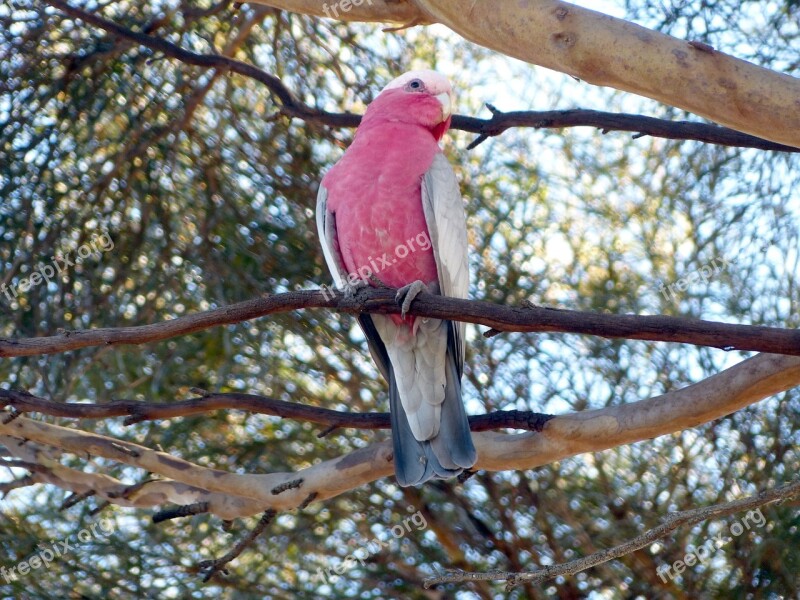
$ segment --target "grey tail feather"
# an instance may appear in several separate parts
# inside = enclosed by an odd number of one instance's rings
[[[442,407],[440,429],[436,437],[427,441],[418,441],[413,435],[400,399],[393,369],[389,364],[390,406],[390,415],[396,476],[399,484],[403,486],[419,485],[433,478],[446,479],[459,475],[465,468],[470,468],[475,464],[477,457],[461,395],[461,384],[454,355],[455,347],[452,329],[448,326],[448,338],[446,364],[446,384],[445,397]]]

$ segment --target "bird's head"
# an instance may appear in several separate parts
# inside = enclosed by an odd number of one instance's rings
[[[401,122],[423,126],[431,131],[438,142],[450,126],[452,108],[454,101],[453,91],[447,78],[438,72],[431,70],[416,70],[407,72],[391,81],[368,107],[364,121],[386,121]]]

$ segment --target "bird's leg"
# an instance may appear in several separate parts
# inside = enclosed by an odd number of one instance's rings
[[[356,279],[352,284],[349,278],[343,283],[343,291],[346,298],[351,299],[355,296],[358,290],[370,286],[370,282],[374,287],[385,288],[390,287],[380,280],[374,273],[370,273],[367,279]]]
[[[431,291],[423,281],[417,280],[399,289],[396,295],[395,299],[401,306],[401,317],[405,319],[406,314],[409,309],[412,302],[423,291],[429,292]]]

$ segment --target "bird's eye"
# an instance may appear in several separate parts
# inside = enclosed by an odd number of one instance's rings
[[[407,84],[406,89],[409,91],[421,91],[424,89],[424,85],[422,81],[418,79],[414,79]]]

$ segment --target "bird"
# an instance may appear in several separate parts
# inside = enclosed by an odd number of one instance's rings
[[[321,180],[317,197],[316,222],[325,261],[337,287],[350,297],[364,286],[398,289],[396,299],[401,306],[400,315],[360,314],[358,318],[374,361],[388,383],[395,478],[400,486],[420,485],[432,479],[449,479],[476,465],[477,456],[462,398],[461,383],[464,361],[465,325],[461,322],[407,315],[411,303],[422,292],[466,299],[469,285],[468,246],[465,210],[456,175],[438,145],[450,126],[454,95],[449,79],[434,70],[411,70],[390,81],[369,104],[349,147]]]

